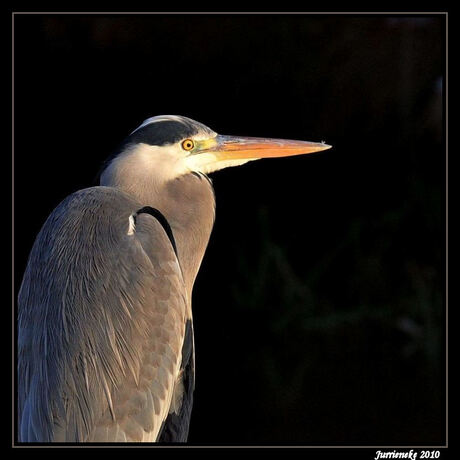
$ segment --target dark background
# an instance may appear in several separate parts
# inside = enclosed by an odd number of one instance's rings
[[[217,221],[195,287],[193,297],[197,367],[195,402],[189,441],[196,444],[429,445],[445,443],[445,281],[446,164],[444,127],[445,16],[277,15],[162,15],[124,16],[16,15],[14,23],[15,145],[15,267],[17,292],[33,240],[51,210],[70,192],[92,185],[101,164],[122,139],[147,117],[160,114],[182,114],[200,121],[222,134],[276,137],[328,142],[334,149],[304,157],[264,160],[213,174],[217,200]]]

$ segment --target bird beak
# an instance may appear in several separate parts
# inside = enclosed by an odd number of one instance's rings
[[[273,139],[250,137],[239,137],[219,135],[212,138],[197,141],[197,146],[186,158],[186,163],[189,170],[202,172],[206,174],[229,167],[239,165],[262,158],[272,158],[306,154],[329,149],[331,146],[324,143],[318,143],[302,141],[278,139]]]
[[[319,143],[304,141],[250,137],[237,137],[233,136],[217,135],[216,137],[207,141],[209,145],[203,145],[200,153],[210,152],[214,154],[217,161],[240,160],[249,160],[263,158],[272,158],[307,154],[324,150],[331,148],[331,146],[324,143]]]

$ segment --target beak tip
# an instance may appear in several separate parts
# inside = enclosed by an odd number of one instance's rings
[[[322,142],[315,144],[311,152],[318,152],[327,150],[332,148],[332,145],[326,144],[323,140]]]

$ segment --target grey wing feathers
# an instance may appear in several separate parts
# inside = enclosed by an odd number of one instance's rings
[[[194,377],[195,368],[194,363],[194,351],[193,328],[191,318],[186,322],[186,328],[182,351],[182,360],[179,375],[175,385],[173,401],[170,407],[169,413],[160,431],[158,441],[161,442],[186,442],[188,437],[189,428],[192,406],[193,405]]]
[[[31,252],[18,299],[19,318],[18,345],[18,401],[19,437],[20,441],[65,442],[155,441],[168,412],[181,360],[188,300],[179,265],[172,245],[160,223],[148,214],[137,215],[135,232],[129,232],[129,216],[141,206],[126,194],[108,187],[94,187],[72,194],[54,210],[42,228]]]

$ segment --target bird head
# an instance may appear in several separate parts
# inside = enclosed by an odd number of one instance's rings
[[[316,152],[330,148],[328,144],[303,141],[249,137],[242,137],[221,135],[204,125],[187,117],[172,115],[162,115],[153,117],[147,119],[128,136],[115,160],[123,159],[124,163],[131,166],[136,165],[136,169],[147,171],[154,169],[157,177],[166,180],[173,179],[185,174],[194,172],[206,174],[232,166],[236,166],[259,159],[298,155]]]

